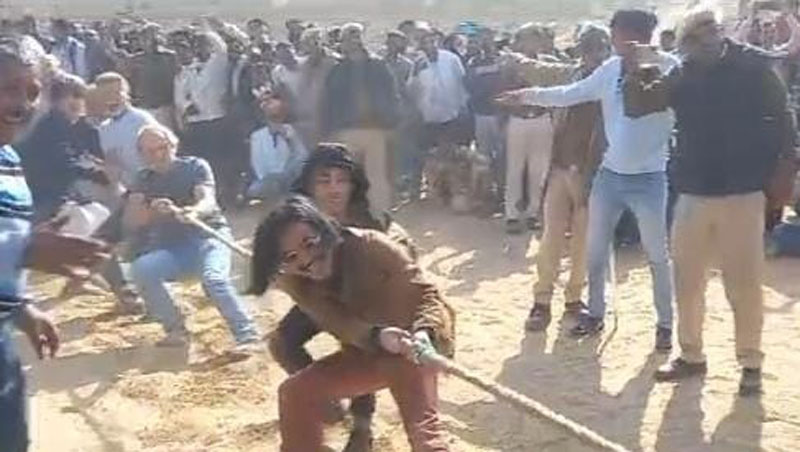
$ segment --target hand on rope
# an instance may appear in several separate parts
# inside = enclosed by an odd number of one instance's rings
[[[406,330],[394,327],[388,327],[382,329],[379,335],[379,340],[382,348],[391,353],[400,355],[420,366],[429,366],[434,365],[436,361],[430,358],[438,355],[438,354],[427,332],[423,330],[412,333]]]
[[[184,207],[178,207],[171,199],[165,198],[156,198],[150,204],[151,208],[160,214],[165,215],[172,216],[179,222],[187,224],[195,224],[199,219],[197,212],[192,206]]]

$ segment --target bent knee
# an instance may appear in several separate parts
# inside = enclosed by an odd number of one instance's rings
[[[310,379],[306,378],[301,374],[295,374],[289,377],[280,384],[278,389],[279,403],[291,405],[299,403],[309,403],[319,398],[319,388],[315,388]]]
[[[153,263],[147,256],[142,256],[131,263],[130,269],[132,278],[136,281],[164,280],[165,279],[161,273]]]

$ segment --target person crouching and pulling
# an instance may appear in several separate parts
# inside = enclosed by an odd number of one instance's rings
[[[305,197],[298,196],[289,199],[264,220],[255,234],[251,294],[263,294],[278,275],[297,276],[308,282],[296,290],[315,294],[297,297],[296,302],[321,328],[337,337],[343,345],[341,350],[317,361],[287,379],[279,389],[280,426],[283,452],[309,452],[322,450],[324,409],[333,401],[369,393],[385,388],[390,389],[399,408],[412,450],[416,452],[449,451],[443,425],[439,419],[436,370],[413,363],[414,342],[430,342],[442,355],[453,356],[454,313],[435,286],[430,283],[405,248],[380,232],[341,227],[323,214]]]
[[[337,221],[340,225],[383,231],[395,242],[407,248],[411,256],[416,257],[415,249],[407,232],[386,215],[382,222],[371,214],[368,196],[370,185],[363,167],[343,144],[320,143],[303,166],[301,174],[295,183],[294,192],[306,196],[316,204],[321,212]],[[312,363],[313,359],[304,346],[323,330],[296,304],[279,323],[277,328],[269,337],[269,349],[274,359],[290,374],[296,373]],[[352,430],[344,452],[368,452],[372,450],[372,436],[371,425],[375,407],[375,394],[366,394],[352,399],[350,406],[352,417]],[[274,281],[273,287],[286,293],[295,300],[309,295],[309,291],[303,289],[307,283],[307,278],[283,275]],[[342,406],[337,399],[327,410],[326,422],[340,421],[345,415]],[[310,295],[324,295],[319,291]]]
[[[144,299],[148,312],[162,324],[168,336],[157,345],[176,347],[187,346],[188,333],[185,328],[182,316],[165,286],[166,282],[189,276],[200,278],[205,292],[214,301],[233,334],[237,344],[235,352],[239,354],[249,354],[259,350],[259,334],[253,321],[231,282],[229,275],[232,261],[231,250],[219,240],[209,237],[194,226],[184,223],[189,218],[198,218],[224,235],[230,235],[230,230],[215,200],[215,185],[211,168],[205,160],[195,157],[175,157],[179,141],[170,130],[160,125],[148,125],[140,131],[138,141],[139,152],[147,168],[139,173],[138,180],[130,189],[123,222],[127,230],[139,236],[144,236],[132,265],[132,275],[138,291]]]

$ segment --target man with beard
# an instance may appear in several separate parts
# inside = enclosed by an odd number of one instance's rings
[[[118,196],[121,192],[119,186],[128,187],[134,183],[139,171],[143,168],[137,147],[137,139],[139,131],[143,126],[158,122],[148,112],[132,106],[130,99],[130,86],[125,78],[117,73],[104,73],[97,77],[95,84],[97,88],[97,95],[102,105],[102,114],[106,118],[99,126],[100,140],[112,185],[105,203],[113,210],[119,200]]]

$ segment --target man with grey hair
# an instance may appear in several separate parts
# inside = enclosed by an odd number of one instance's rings
[[[167,336],[157,345],[175,347],[185,346],[188,339],[183,317],[166,288],[166,282],[188,277],[199,278],[207,295],[212,299],[227,322],[237,344],[236,353],[251,353],[260,339],[256,327],[230,280],[232,256],[229,247],[190,224],[191,219],[199,219],[223,235],[230,236],[230,229],[216,202],[214,177],[209,164],[199,157],[177,157],[178,140],[172,131],[158,123],[143,127],[138,137],[138,149],[146,168],[139,173],[136,183],[129,189],[123,223],[127,231],[137,239],[136,257],[132,264],[133,280],[148,310],[163,326]]]
[[[133,184],[142,165],[137,148],[137,139],[139,131],[143,126],[157,122],[151,114],[131,105],[130,94],[130,87],[127,80],[122,75],[111,72],[99,75],[96,79],[97,94],[103,110],[102,114],[106,119],[99,125],[100,142],[105,158],[107,169],[112,183],[111,187],[112,192],[107,193],[107,198],[101,201],[114,210],[120,191],[113,192],[120,185],[127,188]]]
[[[783,207],[786,197],[773,182],[788,172],[781,169],[795,167],[797,159],[794,144],[794,121],[788,105],[786,89],[773,67],[771,56],[762,51],[724,38],[719,14],[702,4],[686,13],[678,30],[678,45],[684,60],[659,83],[645,90],[642,84],[634,84],[629,108],[643,115],[655,110],[671,108],[677,117],[677,148],[671,164],[672,185],[679,195],[672,231],[672,249],[674,258],[680,356],[657,372],[656,379],[663,381],[674,381],[705,374],[707,368],[702,339],[707,274],[714,255],[718,256],[726,295],[733,309],[735,325],[736,358],[743,369],[739,389],[741,397],[761,393],[761,368],[764,356],[761,349],[761,337],[763,325],[764,213],[768,204]]]
[[[365,47],[363,41],[364,26],[352,22],[342,27],[342,50],[345,58],[332,70],[327,78],[321,104],[321,126],[324,136],[347,145],[363,164],[371,184],[370,203],[376,211],[386,211],[392,206],[393,186],[389,175],[390,159],[388,151],[388,131],[395,125],[398,115],[399,98],[394,79],[385,61],[372,56]]]

